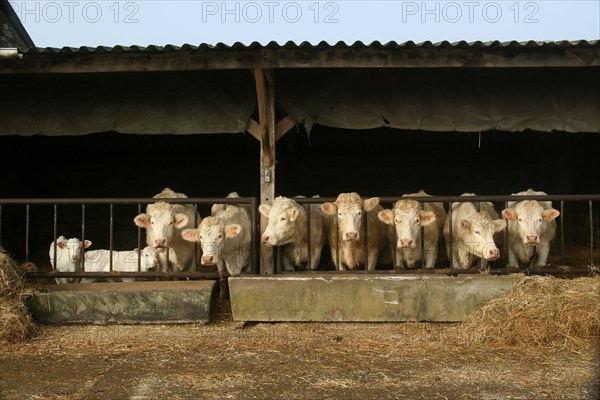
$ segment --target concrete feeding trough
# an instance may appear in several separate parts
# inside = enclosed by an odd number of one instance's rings
[[[210,320],[218,291],[215,281],[201,281],[156,281],[150,282],[67,284],[45,286],[32,296],[28,305],[34,319],[37,323],[58,324],[142,324],[165,323],[202,323]]]
[[[370,275],[311,275],[239,277],[229,279],[229,286],[233,319],[240,322],[255,321],[306,321],[325,322],[332,321],[355,322],[394,322],[411,321],[460,322],[470,313],[477,310],[490,301],[509,293],[519,276],[515,275],[505,276],[483,275],[435,276],[411,275],[394,276]]]

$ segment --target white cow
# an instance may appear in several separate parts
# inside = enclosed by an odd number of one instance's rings
[[[87,251],[84,255],[84,263],[83,267],[86,272],[110,272],[110,254],[109,250],[103,249]],[[112,269],[115,272],[138,272],[138,262],[139,248],[132,249],[134,250],[120,251],[112,251],[113,262]],[[140,258],[140,272],[144,272],[160,269],[160,263],[158,254],[153,247],[147,246],[142,251]],[[108,278],[107,281],[114,281],[133,282],[136,278]],[[83,278],[80,282],[87,283],[96,281],[100,278]]]
[[[237,276],[244,271],[249,271],[251,264],[251,247],[252,227],[249,206],[243,205],[233,205],[213,204],[211,211],[211,216],[203,219],[197,229],[186,229],[182,231],[182,238],[187,241],[200,243],[202,250],[201,265],[217,265],[220,276],[224,276],[226,270],[232,276]],[[238,194],[234,192],[228,195],[229,198],[239,198]]]
[[[555,218],[559,216],[560,212],[553,208],[551,201],[524,200],[517,202],[508,202],[507,207],[501,212],[508,219],[508,266],[518,268],[520,263],[530,263],[535,249],[537,253],[536,266],[540,267],[546,265],[551,243],[556,234],[556,223]],[[526,190],[512,195],[547,195],[544,191]]]
[[[146,213],[139,214],[134,219],[134,223],[138,226],[146,229],[146,244],[155,248],[159,255],[162,270],[185,271],[195,270],[196,265],[196,253],[194,244],[183,239],[180,231],[187,228],[194,228],[194,207],[190,204],[172,204],[163,201],[147,205]],[[166,187],[162,192],[154,196],[154,198],[188,198],[185,194],[175,192]],[[196,214],[197,220],[200,221],[200,216]]]
[[[444,228],[444,234],[448,256],[452,261],[453,268],[462,269],[470,268],[477,258],[481,259],[481,269],[485,268],[488,262],[500,258],[500,251],[494,241],[494,234],[503,230],[506,226],[506,220],[500,219],[491,202],[481,202],[479,213],[473,203],[468,201],[452,203],[452,246],[450,246],[449,230],[450,217],[446,221]],[[466,193],[461,196],[474,196],[474,194]]]
[[[366,269],[373,271],[378,262],[388,262],[389,254],[386,254],[388,243],[386,232],[386,226],[377,217],[378,212],[384,209],[379,204],[379,198],[375,197],[364,200],[356,192],[343,193],[338,196],[335,202],[326,202],[321,205],[323,211],[332,216],[337,215],[337,221],[338,229],[336,230],[336,218],[332,221],[329,231],[329,239],[333,263],[337,265],[337,269],[342,270],[347,268],[356,269],[360,263],[366,263]],[[367,213],[368,254],[365,254],[365,231],[363,223],[363,212]],[[338,241],[340,250],[338,254]],[[337,263],[339,253],[339,265]]]
[[[81,270],[81,258],[82,250],[89,247],[93,242],[86,240],[82,243],[80,239],[76,238],[67,239],[61,235],[56,241],[56,265],[55,262],[55,245],[54,241],[50,244],[49,253],[50,262],[53,268],[61,272],[75,272]],[[56,283],[70,283],[79,282],[81,278],[55,278]]]
[[[282,266],[285,271],[301,270],[308,261],[307,206],[301,206],[294,199],[280,196],[274,200],[272,205],[263,204],[259,206],[260,213],[268,218],[268,224],[261,237],[261,243],[271,246],[282,246]],[[311,203],[310,208],[310,244],[311,249],[309,270],[316,270],[320,262],[321,255],[326,236],[323,216],[320,206]]]
[[[416,263],[424,259],[424,268],[433,268],[437,259],[439,242],[442,237],[442,232],[446,217],[446,213],[442,202],[425,202],[422,210],[418,201],[410,200],[398,200],[392,210],[386,209],[378,213],[379,219],[390,226],[388,230],[388,239],[390,243],[390,250],[396,253],[395,268],[404,268],[404,263],[409,268],[414,268]],[[423,191],[416,193],[406,194],[402,197],[420,197],[431,196]],[[425,239],[424,245],[422,245],[422,228],[423,227]],[[425,256],[421,255],[424,246]]]

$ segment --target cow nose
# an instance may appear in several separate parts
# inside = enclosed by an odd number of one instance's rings
[[[269,236],[265,235],[263,235],[261,239],[263,243],[264,242],[268,242],[269,240]]]
[[[356,240],[357,236],[357,232],[346,232],[346,238],[349,240]]]
[[[489,260],[494,260],[498,259],[500,255],[499,250],[498,248],[494,248],[489,250],[486,259]]]
[[[214,259],[215,258],[211,255],[209,256],[203,256],[202,259],[202,264],[212,264]]]
[[[530,243],[537,243],[538,241],[538,235],[527,235],[527,242]]]
[[[162,239],[155,239],[155,247],[164,247],[166,244],[166,239],[164,238]]]
[[[401,243],[402,247],[411,247],[413,240],[411,239],[401,239]]]

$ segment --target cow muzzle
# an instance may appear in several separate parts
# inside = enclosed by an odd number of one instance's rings
[[[210,255],[211,256],[202,256],[201,259],[201,264],[204,265],[213,265],[215,264],[214,260],[214,256]]]
[[[415,247],[415,243],[413,239],[409,238],[401,238],[399,242],[399,247],[404,248],[411,248]]]
[[[359,240],[358,239],[358,232],[354,231],[348,231],[350,232],[345,232],[344,236],[344,240],[347,241]]]
[[[527,235],[526,237],[525,244],[530,245],[535,245],[539,243],[539,236],[537,235]]]
[[[498,259],[499,257],[500,259],[500,252],[498,248],[491,248],[487,250],[484,256],[484,259],[488,261],[493,261]]]

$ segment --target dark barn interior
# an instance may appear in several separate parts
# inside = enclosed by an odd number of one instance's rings
[[[365,196],[395,196],[424,189],[432,195],[458,195],[467,191],[483,195],[503,195],[531,188],[553,194],[582,194],[599,192],[600,159],[596,154],[600,144],[600,135],[583,133],[497,132],[468,133],[403,131],[387,128],[351,131],[314,125],[310,135],[302,128],[287,134],[277,143],[277,194],[287,196],[306,195],[334,196],[345,191],[355,191]],[[5,177],[0,194],[1,198],[62,198],[151,197],[167,186],[191,197],[221,197],[232,191],[250,197],[259,195],[258,166],[258,142],[248,134],[180,135],[131,135],[106,132],[73,137],[25,136],[0,136],[1,148],[11,149],[0,161]],[[41,265],[47,264],[48,245],[52,240],[53,206],[32,206],[30,213],[30,258]],[[25,207],[4,205],[2,212],[2,245],[21,260],[25,253]],[[121,205],[114,208],[115,249],[137,248],[137,228],[132,222],[138,207]],[[565,237],[568,243],[586,245],[588,241],[587,207],[585,203],[565,203]],[[108,248],[108,206],[86,206],[86,237],[93,241],[93,248]],[[81,233],[81,206],[59,206],[58,233],[70,237],[79,237]],[[209,215],[208,206],[199,206],[201,216]],[[41,169],[27,163],[34,159]],[[597,211],[593,217],[597,227],[599,218]]]

